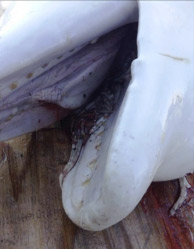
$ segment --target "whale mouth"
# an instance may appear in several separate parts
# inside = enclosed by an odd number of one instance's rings
[[[124,38],[129,29],[128,24],[101,37],[97,40],[89,42],[89,44],[77,49],[75,48],[72,55],[68,57],[62,54],[57,58],[49,63],[53,65],[44,64],[41,68],[42,71],[38,68],[33,72],[21,77],[21,71],[12,78],[9,77],[0,81],[1,94],[5,95],[0,101],[0,141],[6,140],[20,135],[25,133],[34,131],[49,125],[62,118],[68,115],[71,110],[76,109],[86,103],[91,94],[99,87],[108,73],[113,63]],[[38,71],[40,75],[36,76]]]
[[[70,110],[77,108],[84,104],[88,98],[100,84],[106,76],[118,50],[120,42],[124,34],[126,29],[121,27],[137,20],[138,13],[137,3],[133,1],[106,1],[102,2],[94,1],[65,1],[51,2],[43,1],[33,2],[11,1],[10,4],[4,4],[0,7],[2,16],[0,18],[0,65],[0,141],[6,140],[28,132],[34,131],[49,125],[66,116]]]

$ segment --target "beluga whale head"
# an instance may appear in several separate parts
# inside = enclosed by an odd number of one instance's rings
[[[193,1],[46,1],[12,1],[7,8],[1,7],[0,35],[0,142],[44,127],[68,115],[72,116],[72,149],[69,161],[60,176],[63,204],[66,213],[73,222],[84,229],[98,231],[107,228],[125,218],[136,206],[153,180],[161,181],[179,178],[194,171],[194,111],[194,76],[193,72],[194,64],[194,5]]]

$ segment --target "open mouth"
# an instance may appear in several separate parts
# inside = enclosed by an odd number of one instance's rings
[[[53,3],[41,2],[17,3],[6,12],[0,30],[0,61],[3,65],[0,69],[0,141],[5,140],[46,126],[70,114],[72,122],[72,150],[70,158],[60,177],[64,208],[68,216],[80,227],[90,230],[102,230],[120,221],[134,209],[153,180],[165,180],[174,179],[194,171],[193,141],[194,135],[193,123],[194,115],[191,110],[194,106],[194,76],[193,72],[194,58],[194,36],[190,30],[194,30],[193,2],[149,1],[140,1],[138,5],[140,14],[138,24],[128,24],[138,19],[136,1],[70,1]],[[22,3],[25,10],[24,13],[19,12]],[[13,43],[13,37],[18,34],[17,38]],[[79,11],[84,6],[86,11]],[[31,36],[38,32],[38,36]],[[15,16],[18,22],[14,23]],[[85,23],[90,20],[89,26]],[[44,13],[39,13],[44,8]]]

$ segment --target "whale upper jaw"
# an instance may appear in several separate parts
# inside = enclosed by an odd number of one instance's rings
[[[13,1],[4,12],[0,20],[0,65],[0,141],[6,140],[47,126],[64,117],[72,110],[84,104],[93,91],[99,86],[109,69],[119,48],[120,41],[124,35],[124,31],[110,32],[137,19],[137,2],[93,1],[60,1],[56,2],[48,1],[31,1],[27,2],[17,1]],[[90,23],[85,21],[90,19]],[[111,9],[110,13],[107,11]]]

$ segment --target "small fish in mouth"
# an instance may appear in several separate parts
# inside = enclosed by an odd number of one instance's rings
[[[48,125],[66,116],[70,110],[77,109],[72,115],[72,152],[69,161],[60,177],[64,209],[72,221],[82,228],[96,231],[104,229],[118,222],[127,216],[136,206],[153,180],[161,181],[179,178],[194,171],[194,127],[194,76],[193,72],[194,64],[194,5],[193,1],[138,1],[85,1],[33,2],[14,2],[2,15],[0,30],[0,100],[0,140],[4,140]],[[133,60],[130,73],[130,64],[136,49],[135,42],[137,38],[137,59]],[[126,27],[125,25],[138,20],[137,35],[133,25]],[[106,79],[111,66],[118,71]],[[92,95],[102,82],[102,91]]]

